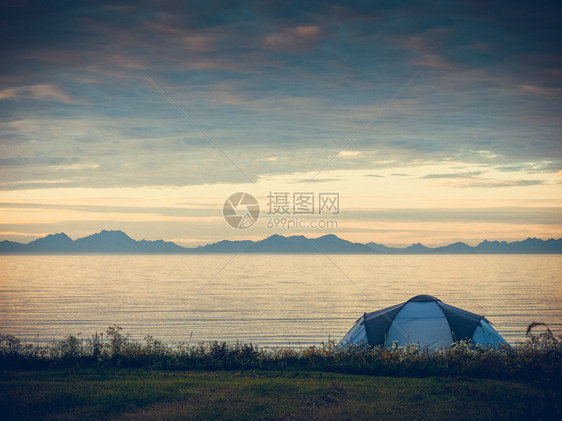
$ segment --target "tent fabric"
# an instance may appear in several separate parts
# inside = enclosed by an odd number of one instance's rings
[[[472,340],[476,343],[491,343],[496,342],[501,343],[505,343],[505,341],[493,328],[486,320],[482,319],[479,325],[475,330]]]
[[[364,316],[357,320],[355,324],[352,328],[348,333],[347,336],[352,344],[353,343],[369,342],[366,329],[364,327]]]
[[[471,339],[475,330],[480,323],[480,322],[484,317],[441,302],[442,301],[437,301],[437,303],[441,308],[451,327],[456,341]]]
[[[453,342],[449,324],[443,312],[439,306],[435,301],[428,301],[424,302],[411,302],[403,306],[396,315],[393,322],[388,330],[386,344],[392,344],[395,340],[399,346],[404,346],[410,343],[432,347],[443,346],[447,346]]]
[[[403,303],[363,315],[341,341],[343,345],[365,342],[371,345],[379,345],[390,346],[395,341],[400,347],[409,344],[417,344],[423,347],[436,348],[440,346],[450,346],[454,341],[470,340],[478,344],[488,346],[495,346],[501,343],[508,343],[494,329],[486,318],[459,308],[444,303],[431,295],[419,295]]]
[[[364,314],[363,318],[365,325],[365,329],[369,344],[374,343],[384,343],[386,333],[396,315],[404,304],[400,304],[395,306],[394,306],[371,313]]]

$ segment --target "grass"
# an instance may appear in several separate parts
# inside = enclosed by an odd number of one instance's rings
[[[449,347],[432,350],[413,345],[385,347],[353,346],[339,347],[333,342],[298,350],[283,348],[262,348],[249,344],[230,344],[214,342],[196,345],[181,344],[175,347],[167,346],[149,336],[144,343],[129,340],[116,325],[108,328],[105,338],[97,334],[86,340],[70,336],[61,341],[44,346],[27,344],[9,335],[0,335],[0,369],[15,369],[142,368],[173,370],[276,370],[325,371],[358,374],[401,376],[437,376],[454,377],[462,375],[488,378],[521,380],[555,386],[559,383],[562,370],[562,341],[548,331],[535,336],[531,334],[527,342],[511,347],[506,345],[495,348],[482,347],[463,341],[453,344]]]
[[[312,419],[421,419],[481,420],[494,419],[554,419],[559,415],[560,407],[557,398],[540,386],[518,381],[468,378],[421,378],[373,376],[318,372],[240,371],[170,371],[130,369],[125,370],[103,369],[81,369],[77,370],[2,371],[0,383],[0,408],[4,419],[81,419],[270,419],[289,420]]]
[[[339,347],[333,342],[300,350],[281,348],[266,349],[247,344],[210,343],[195,345],[166,346],[149,336],[143,344],[129,339],[118,326],[112,326],[105,332],[84,340],[71,336],[45,346],[27,344],[10,335],[0,335],[0,419],[220,419],[460,419],[561,419],[562,342],[549,329],[535,336],[529,327],[528,341],[512,347],[484,348],[463,341],[434,351],[413,346],[384,348],[363,346]]]

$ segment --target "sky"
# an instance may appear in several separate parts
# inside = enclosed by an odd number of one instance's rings
[[[273,234],[317,236],[333,233],[347,240],[405,246],[419,241],[431,247],[461,241],[473,245],[485,239],[562,238],[562,13],[558,2],[419,1],[317,1],[297,2],[275,1],[2,1],[0,23],[0,240],[27,242],[51,233],[64,232],[74,239],[106,229],[121,229],[136,239],[163,239],[191,247],[221,240],[260,239]],[[260,217],[244,230],[230,226],[223,216],[224,202],[235,192],[250,193],[259,204]],[[337,195],[337,208],[321,208],[321,195]],[[242,216],[247,205],[237,204],[235,211]]]

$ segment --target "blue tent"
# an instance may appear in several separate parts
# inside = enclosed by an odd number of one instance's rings
[[[508,344],[492,326],[490,322],[484,317],[444,303],[435,297],[427,295],[418,295],[404,303],[373,312],[364,314],[344,337],[341,341],[342,345],[365,343],[373,346],[378,345],[391,346],[395,341],[400,346],[415,344],[433,349],[442,346],[446,347],[457,341],[464,340],[470,340],[474,343],[484,346],[496,346],[501,343]]]

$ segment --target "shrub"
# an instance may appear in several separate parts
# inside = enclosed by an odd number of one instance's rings
[[[548,327],[536,335],[533,330],[543,324],[531,324],[528,331],[527,340],[514,346],[482,347],[466,341],[457,342],[446,348],[431,350],[414,345],[402,347],[395,344],[388,348],[380,346],[372,347],[364,344],[341,347],[332,341],[300,350],[288,348],[263,348],[250,344],[217,342],[203,343],[196,345],[180,344],[169,347],[151,336],[147,336],[144,343],[130,340],[121,327],[114,325],[108,328],[105,335],[96,333],[89,339],[81,340],[70,334],[61,341],[44,346],[26,344],[12,335],[0,335],[0,368],[100,367],[225,370],[260,370],[331,371],[377,375],[412,376],[467,376],[517,379],[536,382],[556,389],[562,372],[562,340],[554,336]]]

